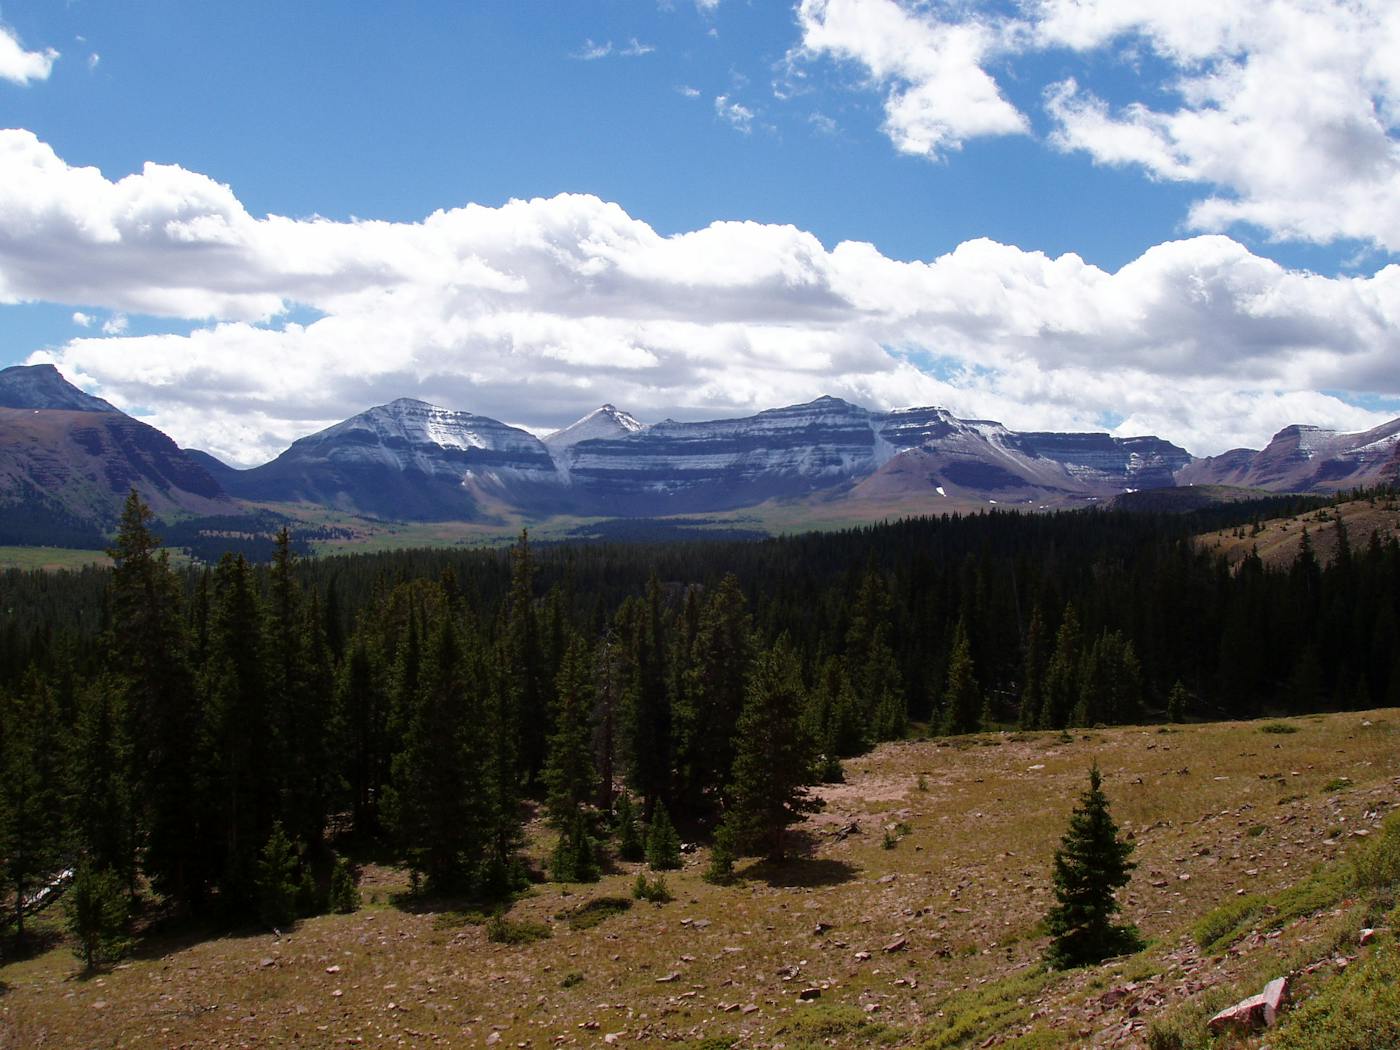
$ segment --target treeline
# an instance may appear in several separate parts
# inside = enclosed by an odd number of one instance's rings
[[[16,907],[48,876],[79,858],[136,886],[143,881],[180,906],[238,921],[269,913],[269,882],[296,885],[303,910],[322,906],[336,866],[332,840],[347,833],[388,842],[430,889],[496,896],[519,884],[521,821],[536,802],[560,834],[550,873],[579,878],[597,867],[599,838],[636,836],[632,807],[645,825],[720,837],[721,853],[782,854],[784,828],[807,807],[801,784],[840,775],[839,759],[923,725],[937,732],[1128,722],[1148,717],[1237,716],[1400,701],[1400,547],[1394,535],[1351,538],[1323,501],[1312,502],[1315,528],[1337,530],[1337,556],[1324,568],[1307,540],[1289,570],[1271,570],[1253,555],[1235,569],[1190,541],[1196,531],[1252,523],[1272,507],[1248,504],[1185,515],[1110,512],[949,516],[759,542],[533,547],[523,540],[509,551],[423,551],[300,560],[284,531],[266,568],[230,554],[212,568],[173,569],[160,550],[146,509],[129,500],[110,571],[5,575],[0,603],[0,854]],[[1392,491],[1362,495],[1393,503]]]

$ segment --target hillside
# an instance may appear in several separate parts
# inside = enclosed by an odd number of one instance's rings
[[[390,902],[408,883],[401,871],[366,865],[362,911],[304,921],[282,937],[262,933],[203,940],[173,933],[103,976],[81,981],[66,945],[0,970],[0,1046],[452,1045],[457,1046],[637,1045],[776,1046],[1145,1046],[1149,1026],[1187,1025],[1294,969],[1300,999],[1326,986],[1342,963],[1366,955],[1354,944],[1364,908],[1326,880],[1296,918],[1245,924],[1240,939],[1207,955],[1191,939],[1192,926],[1218,906],[1294,887],[1374,834],[1400,798],[1400,709],[1293,718],[1287,731],[1256,722],[1007,735],[888,744],[846,765],[846,783],[821,789],[828,806],[804,825],[809,854],[782,867],[741,866],[741,884],[719,889],[700,880],[706,851],[687,855],[684,870],[667,876],[673,902],[637,905],[588,929],[571,929],[569,913],[598,896],[627,897],[637,867],[625,864],[594,886],[538,885],[508,916],[543,924],[552,936],[531,944],[490,944],[483,927],[445,903],[405,910]],[[1037,965],[1046,942],[1036,926],[1050,900],[1049,860],[1091,762],[1098,760],[1120,826],[1135,839],[1138,868],[1123,898],[1126,913],[1153,942],[1144,953],[1096,968],[1046,975]],[[540,856],[549,844],[538,825],[531,825],[532,852]],[[798,1002],[803,989],[819,989],[815,1003]]]
[[[1334,560],[1338,546],[1337,521],[1343,524],[1349,545],[1354,549],[1366,547],[1373,532],[1383,541],[1400,534],[1400,505],[1394,497],[1386,498],[1350,500],[1303,514],[1260,521],[1256,526],[1241,526],[1204,534],[1196,541],[1206,549],[1223,554],[1231,564],[1239,563],[1254,548],[1267,566],[1276,567],[1290,566],[1297,557],[1305,529],[1319,561],[1328,565]]]

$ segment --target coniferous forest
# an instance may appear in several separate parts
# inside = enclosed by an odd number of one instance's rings
[[[284,529],[266,565],[230,553],[213,565],[175,568],[162,548],[151,514],[132,494],[107,569],[54,574],[9,572],[0,581],[0,878],[12,921],[22,937],[25,908],[61,872],[78,870],[86,899],[106,888],[226,925],[278,925],[326,908],[354,907],[345,844],[373,844],[410,868],[421,891],[500,900],[533,876],[585,882],[609,855],[647,856],[664,869],[684,838],[714,841],[718,882],[737,856],[784,857],[786,829],[813,806],[804,786],[841,777],[840,759],[901,736],[1257,715],[1400,703],[1400,545],[1394,535],[1347,537],[1339,518],[1313,527],[1336,530],[1336,556],[1324,566],[1306,538],[1293,565],[1271,570],[1255,555],[1232,568],[1190,540],[1197,533],[1322,507],[1326,500],[1273,499],[1180,515],[1107,511],[946,516],[763,541],[533,545],[524,534],[510,550],[408,551],[315,559],[299,556]],[[525,817],[538,810],[558,835],[546,872],[529,872],[520,855]]]

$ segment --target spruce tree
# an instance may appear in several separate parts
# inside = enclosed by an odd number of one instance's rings
[[[287,836],[280,822],[277,822],[259,853],[256,863],[253,882],[259,918],[266,926],[277,929],[287,928],[296,921],[299,878],[299,867],[295,845]]]
[[[1046,659],[1046,642],[1044,620],[1038,604],[1033,613],[1026,639],[1022,672],[1018,724],[1021,729],[1034,729],[1039,723],[1043,699],[1043,689]]]
[[[556,882],[592,882],[597,880],[600,873],[595,845],[586,815],[581,811],[575,810],[566,827],[562,829],[551,861],[551,879]]]
[[[26,674],[19,696],[11,699],[1,715],[0,736],[0,866],[6,888],[13,897],[17,939],[24,941],[25,904],[58,870],[64,838],[57,712],[50,687],[34,667]]]
[[[944,697],[942,727],[943,733],[950,735],[976,732],[980,727],[980,717],[982,706],[982,695],[975,676],[970,642],[964,621],[960,619],[955,629]]]
[[[361,903],[360,893],[352,870],[348,861],[343,857],[337,857],[333,865],[328,897],[328,908],[333,912],[340,914],[349,914],[358,910]]]
[[[506,626],[506,667],[517,736],[517,756],[526,785],[532,785],[543,767],[553,724],[550,685],[539,623],[534,604],[534,570],[527,530],[522,530],[518,543],[511,551],[511,577]]]
[[[723,821],[716,830],[711,850],[710,862],[702,876],[704,880],[716,885],[727,885],[733,882],[735,878],[736,847],[735,834],[729,823]]]
[[[645,848],[637,823],[636,811],[629,794],[622,792],[617,803],[615,816],[618,856],[625,861],[641,861],[645,855]]]
[[[597,776],[593,762],[591,713],[593,705],[590,656],[583,640],[575,634],[567,645],[557,679],[555,707],[555,730],[550,738],[547,759],[541,776],[546,790],[545,807],[552,824],[563,832],[571,827],[576,814],[595,797]]]
[[[760,852],[776,862],[785,858],[785,829],[821,805],[806,790],[811,778],[813,749],[801,722],[806,699],[798,661],[786,636],[756,659],[737,729],[738,749],[729,793],[733,806],[726,815],[737,849],[751,853]]]
[[[1117,827],[1110,814],[1108,800],[1101,788],[1101,775],[1096,763],[1090,770],[1090,786],[1071,815],[1069,826],[1054,857],[1054,890],[1057,903],[1046,916],[1046,924],[1052,938],[1048,956],[1053,965],[1065,968],[1095,963],[1112,956],[1138,950],[1142,943],[1133,927],[1112,922],[1120,907],[1114,893],[1127,884],[1135,864],[1129,860],[1133,844],[1119,839]]]
[[[645,853],[648,865],[652,870],[672,870],[681,868],[679,838],[666,810],[664,804],[658,804],[654,812],[653,819],[647,830]]]
[[[1178,679],[1172,687],[1168,695],[1166,715],[1169,722],[1176,723],[1181,723],[1185,721],[1186,711],[1189,701],[1189,697],[1183,683]]]
[[[114,546],[108,552],[114,562],[108,592],[109,629],[104,638],[105,661],[122,694],[120,706],[127,723],[126,739],[131,742],[130,779],[139,827],[144,831],[143,867],[157,891],[183,904],[197,906],[204,897],[208,876],[203,864],[203,845],[207,831],[200,828],[198,796],[190,789],[203,762],[200,746],[201,714],[189,661],[190,645],[182,608],[180,583],[151,528],[152,514],[133,489],[127,497]]]
[[[707,598],[697,613],[694,590],[688,598],[686,622],[694,616],[693,637],[684,654],[685,663],[674,713],[673,731],[676,739],[677,805],[693,818],[703,815],[715,807],[733,762],[735,724],[741,711],[751,655],[751,620],[744,595],[736,577],[729,573]]]
[[[463,888],[471,877],[481,850],[482,830],[478,807],[480,764],[474,750],[478,731],[472,685],[468,679],[458,626],[451,614],[441,617],[431,637],[419,687],[405,732],[403,750],[393,758],[390,788],[385,801],[385,818],[413,871],[425,876],[430,892],[446,892]]]
[[[666,672],[668,662],[665,630],[659,581],[653,574],[648,583],[644,602],[631,602],[621,611],[628,642],[628,681],[625,694],[626,717],[625,722],[628,783],[642,797],[644,816],[651,817],[658,803],[670,795],[672,766],[672,707]]]
[[[1042,728],[1062,729],[1067,726],[1080,696],[1081,652],[1082,641],[1078,618],[1073,605],[1069,603],[1066,607],[1056,638],[1056,647],[1046,671],[1039,724]]]
[[[87,860],[79,865],[63,899],[65,925],[75,941],[74,953],[84,962],[86,970],[92,971],[98,963],[115,960],[125,951],[129,942],[125,934],[130,902],[124,877],[111,869],[97,867]]]
[[[129,887],[135,887],[135,816],[131,791],[131,748],[126,736],[127,725],[121,706],[123,696],[116,682],[105,674],[79,692],[77,721],[72,736],[68,768],[73,847],[97,870],[115,871]]]

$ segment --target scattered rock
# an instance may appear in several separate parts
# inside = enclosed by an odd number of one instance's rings
[[[276,966],[276,960],[271,957],[265,957],[260,960],[259,967],[264,969],[271,968]]]
[[[656,978],[656,983],[669,983],[678,980],[680,974],[677,972],[672,972],[660,977]]]
[[[907,947],[907,937],[900,936],[884,945],[881,950],[887,953],[897,952],[903,950]]]
[[[822,990],[818,987],[812,986],[803,989],[798,993],[798,1001],[812,1001],[820,998],[822,994]]]
[[[1281,977],[1269,982],[1261,993],[1247,998],[1219,1012],[1209,1020],[1208,1027],[1213,1034],[1232,1029],[1245,1032],[1260,1028],[1272,1027],[1287,995],[1287,978]]]
[[[1371,944],[1379,934],[1388,932],[1388,928],[1383,927],[1379,928],[1368,928],[1361,930],[1359,938],[1359,944],[1363,946]]]
[[[859,951],[855,953],[854,958],[858,961],[868,961],[871,957],[871,953],[867,951]]]
[[[330,974],[336,974],[341,972],[341,966],[337,964],[338,965],[332,965],[325,968],[325,973]]]

